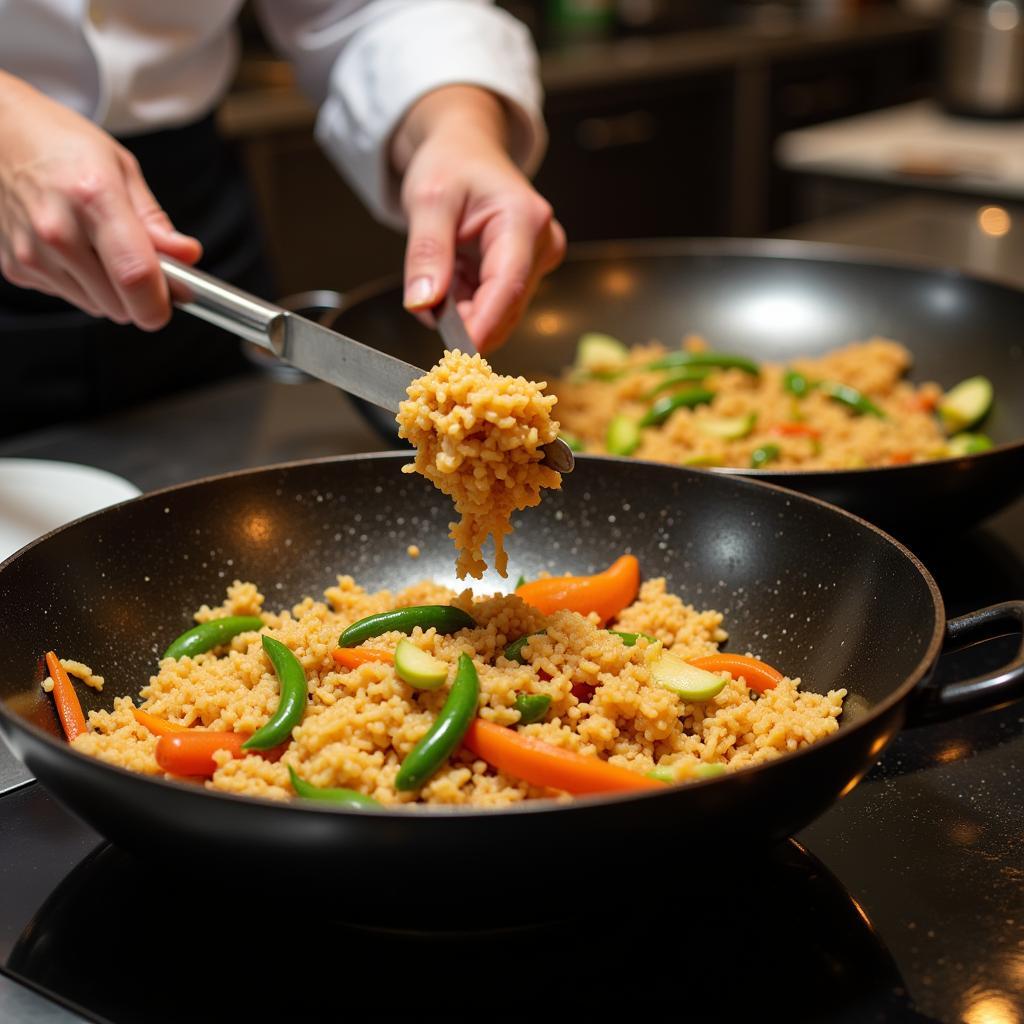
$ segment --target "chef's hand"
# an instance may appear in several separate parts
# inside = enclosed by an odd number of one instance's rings
[[[401,178],[401,200],[410,225],[405,264],[404,305],[429,323],[428,312],[454,287],[461,315],[479,352],[486,353],[503,344],[522,314],[541,278],[560,263],[565,253],[565,235],[548,205],[509,157],[506,146],[507,117],[500,101],[486,90],[468,86],[447,86],[427,94],[409,111],[392,143],[392,161]]]
[[[167,323],[171,310],[167,284],[157,262],[158,251],[193,264],[202,250],[196,239],[177,233],[147,187],[134,157],[103,130],[14,77],[0,71],[0,248],[0,272],[10,283],[63,298],[94,316],[105,316],[119,323],[131,322],[146,330],[155,330]]]

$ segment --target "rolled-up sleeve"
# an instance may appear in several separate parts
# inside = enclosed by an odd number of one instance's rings
[[[406,112],[421,96],[444,85],[466,84],[488,89],[503,100],[510,114],[510,146],[513,159],[530,175],[539,163],[546,143],[536,53],[528,31],[521,23],[486,0],[373,0],[363,3],[304,0],[262,0],[260,16],[274,42],[294,63],[300,84],[319,106],[315,137],[377,219],[395,226],[404,226],[396,179],[390,168],[389,143]]]

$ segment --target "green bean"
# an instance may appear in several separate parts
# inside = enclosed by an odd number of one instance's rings
[[[515,708],[520,714],[520,719],[518,724],[523,725],[531,724],[542,719],[549,709],[551,702],[551,697],[544,694],[529,694],[519,693],[515,699]]]
[[[380,807],[379,802],[372,797],[351,789],[343,788],[318,787],[300,778],[290,764],[288,769],[291,785],[297,796],[306,799],[332,803],[350,809],[361,809],[369,807]]]
[[[822,386],[828,396],[858,414],[868,414],[882,419],[886,418],[885,413],[873,402],[857,389],[849,385],[833,382],[826,382]]]
[[[402,763],[395,780],[395,788],[400,791],[417,790],[438,770],[442,763],[458,746],[477,711],[480,687],[477,671],[471,658],[463,652],[459,657],[456,675],[447,699],[441,711],[428,731],[413,748]]]
[[[168,647],[162,657],[171,658],[193,657],[229,641],[235,636],[245,632],[256,632],[264,626],[262,620],[255,616],[231,616],[211,620],[196,626],[179,635]]]
[[[631,647],[635,646],[637,639],[641,637],[645,638],[651,642],[655,642],[656,638],[644,632],[636,633],[623,632],[615,630],[608,630],[610,634],[619,637],[624,646]]]
[[[816,385],[812,382],[803,374],[794,370],[787,370],[783,378],[783,386],[786,391],[795,396],[801,398],[806,396]]]
[[[684,366],[669,373],[643,395],[644,399],[653,400],[663,391],[672,388],[681,383],[704,380],[712,371],[712,367]]]
[[[779,458],[781,452],[778,445],[769,443],[761,446],[754,450],[751,457],[751,464],[752,468],[761,468],[771,462]]]
[[[251,736],[241,747],[245,750],[265,750],[279,745],[290,737],[293,729],[302,721],[307,703],[307,683],[304,668],[292,651],[284,644],[270,636],[262,635],[262,645],[273,667],[279,682],[280,696],[277,708],[266,724]]]
[[[663,424],[677,408],[690,408],[710,402],[714,397],[714,392],[703,389],[694,388],[658,399],[640,421],[640,427],[646,427]]]
[[[396,631],[409,634],[418,626],[422,629],[435,628],[438,633],[448,634],[476,626],[475,621],[465,612],[457,607],[438,605],[425,605],[408,607],[368,616],[348,626],[340,636],[339,647],[357,646],[364,641],[389,632]]]
[[[506,659],[517,662],[524,665],[526,661],[522,654],[522,649],[526,645],[530,638],[535,636],[546,635],[546,631],[539,631],[525,635],[510,643],[506,647],[503,654]]]
[[[685,366],[695,366],[719,369],[738,369],[754,376],[760,375],[759,365],[745,357],[717,352],[697,352],[675,351],[646,365],[649,370],[669,369]]]

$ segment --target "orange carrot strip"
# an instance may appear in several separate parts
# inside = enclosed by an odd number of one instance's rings
[[[68,675],[54,652],[46,652],[45,661],[54,684],[52,692],[58,717],[68,742],[87,731],[86,720],[77,694]]]
[[[132,708],[133,715],[138,723],[146,728],[157,736],[176,735],[185,731],[187,727],[167,720],[154,715],[138,708]]]
[[[516,595],[546,616],[564,608],[584,615],[595,611],[604,623],[613,618],[635,599],[639,588],[639,563],[634,555],[623,555],[603,572],[590,576],[543,578],[525,583],[516,590]]]
[[[893,454],[890,459],[890,463],[894,465],[901,465],[910,463],[913,459],[913,453],[908,451],[900,451]]]
[[[784,678],[780,672],[771,666],[755,658],[739,654],[720,653],[688,660],[691,665],[713,672],[728,671],[735,677],[742,675],[750,688],[760,693],[773,688]]]
[[[471,723],[463,739],[464,745],[473,753],[507,775],[529,782],[533,785],[550,787],[577,794],[665,789],[665,783],[634,771],[611,764],[599,758],[571,752],[476,717]]]
[[[332,656],[336,663],[348,669],[353,669],[370,662],[378,662],[388,664],[394,664],[394,656],[392,652],[381,649],[354,647],[349,648],[341,647],[332,651]]]
[[[817,439],[822,435],[820,430],[802,422],[783,422],[776,425],[772,428],[773,432],[785,436],[803,436]]]
[[[923,412],[931,412],[935,410],[939,400],[939,396],[932,394],[917,394],[911,400],[909,404],[911,409]]]
[[[157,743],[155,754],[157,762],[163,770],[175,775],[210,777],[218,767],[212,756],[219,750],[228,750],[234,759],[256,752],[270,761],[277,761],[287,748],[287,742],[265,751],[244,751],[241,746],[251,737],[249,733],[187,729],[182,732],[162,735]]]

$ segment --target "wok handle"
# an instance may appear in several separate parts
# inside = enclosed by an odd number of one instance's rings
[[[908,709],[907,725],[911,726],[950,719],[970,712],[1002,706],[1024,696],[1024,600],[1014,600],[977,610],[947,621],[943,653],[952,652],[1007,633],[1006,624],[1015,624],[1022,634],[1016,655],[1010,662],[982,675],[956,682],[943,684],[926,683],[915,690]]]
[[[281,354],[285,334],[287,313],[284,309],[256,297],[221,280],[166,256],[160,256],[160,266],[167,280],[174,304],[187,312],[268,350],[277,355]]]

